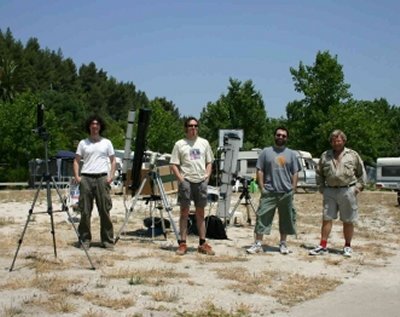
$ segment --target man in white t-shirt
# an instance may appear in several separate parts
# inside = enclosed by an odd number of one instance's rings
[[[179,246],[175,254],[184,255],[187,251],[187,245],[186,241],[187,235],[187,226],[191,201],[193,199],[195,206],[197,228],[199,235],[199,241],[198,252],[203,254],[214,255],[215,253],[205,239],[206,232],[204,219],[205,207],[207,203],[207,188],[212,169],[212,164],[214,157],[209,142],[205,139],[198,136],[198,119],[189,116],[184,125],[186,137],[176,142],[173,149],[171,159],[172,169],[179,183],[180,219],[180,235]]]
[[[75,181],[80,184],[79,208],[81,213],[80,223],[78,229],[80,242],[85,249],[89,248],[92,238],[90,227],[93,204],[95,200],[100,219],[100,235],[102,246],[108,249],[112,249],[114,245],[113,226],[110,215],[110,211],[112,207],[112,202],[110,194],[111,184],[115,173],[116,163],[114,149],[110,140],[103,138],[100,134],[104,131],[106,127],[102,118],[96,114],[87,119],[86,126],[89,137],[80,141],[78,145],[73,166]],[[80,176],[79,174],[79,166],[82,158],[83,164]]]

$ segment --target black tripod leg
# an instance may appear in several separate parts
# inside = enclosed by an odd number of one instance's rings
[[[143,179],[143,180],[132,201],[132,203],[127,212],[126,213],[123,225],[122,225],[115,238],[114,244],[115,244],[119,241],[121,233],[122,233],[125,227],[126,226],[130,216],[133,213],[135,205],[138,200],[140,195],[143,190],[144,187],[147,180],[147,177]]]
[[[50,180],[50,176],[48,175],[46,175],[46,185],[47,205],[47,212],[50,217],[51,228],[51,232],[52,236],[54,253],[55,258],[57,258],[57,251],[56,244],[55,231],[53,213],[52,200],[51,195]],[[54,181],[54,186],[56,186],[55,182]]]
[[[246,203],[249,203],[255,215],[256,215],[256,209],[254,205],[250,196],[251,195],[249,195],[246,200]],[[248,223],[250,226],[251,224],[251,219],[249,211],[247,209]]]
[[[177,242],[179,243],[179,239],[180,239],[178,230],[177,229],[171,213],[172,209],[169,203],[165,192],[163,187],[161,179],[158,173],[157,174],[156,176],[155,176],[157,184],[164,207],[164,208],[168,214],[170,221],[176,237]]]
[[[71,215],[59,190],[53,177],[52,179],[53,185],[55,186],[56,190],[57,193],[61,203],[62,203],[62,211],[64,211],[67,213],[69,222],[70,222],[77,236],[79,242],[86,255],[91,266],[91,269],[95,270],[95,268],[92,261],[90,257],[87,249],[83,243],[79,235],[78,229],[76,227]]]
[[[163,215],[163,208],[161,206],[157,209],[159,209],[161,222],[162,227],[162,231],[165,239],[167,239],[167,235],[165,223]]]
[[[29,210],[26,222],[23,229],[22,233],[19,240],[18,241],[18,245],[12,262],[11,266],[9,270],[10,272],[13,270],[16,259],[23,241],[23,239],[32,215],[33,214],[33,210],[35,205],[42,186],[43,176],[42,178],[39,187],[36,192],[34,198],[34,199]]]
[[[231,218],[234,214],[239,206],[244,196],[243,193],[242,193],[239,198],[237,202],[235,204],[232,210],[228,215],[228,220],[225,220],[225,226],[228,224]]]

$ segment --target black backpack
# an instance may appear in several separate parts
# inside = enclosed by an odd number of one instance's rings
[[[225,227],[221,219],[215,215],[211,215],[206,217],[205,216],[206,233],[206,237],[212,239],[228,239],[227,235],[226,234]]]

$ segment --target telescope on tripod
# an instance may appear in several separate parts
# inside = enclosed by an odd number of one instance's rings
[[[166,237],[166,228],[163,216],[163,209],[167,212],[169,219],[177,240],[179,240],[179,233],[172,216],[172,208],[169,203],[167,195],[164,188],[157,163],[158,153],[152,153],[150,159],[149,169],[146,174],[142,177],[142,169],[143,157],[145,153],[146,139],[146,135],[150,119],[151,110],[149,109],[143,108],[139,110],[137,133],[135,143],[135,151],[132,165],[131,182],[126,186],[132,194],[132,199],[129,206],[126,206],[126,212],[124,221],[115,238],[115,245],[120,239],[120,237],[124,230],[128,222],[129,218],[135,210],[136,205],[140,198],[144,193],[144,189],[147,184],[150,183],[151,193],[148,197],[144,198],[150,205],[151,214],[153,209],[154,204],[158,204],[157,208],[160,213],[160,218],[164,237]],[[152,221],[152,226],[154,229],[154,217],[151,215]]]
[[[54,256],[57,258],[57,252],[54,221],[54,212],[66,212],[68,216],[69,221],[72,225],[82,247],[85,252],[91,266],[91,269],[95,269],[87,250],[80,239],[79,234],[72,217],[58,187],[54,178],[50,173],[48,158],[48,145],[49,135],[45,128],[44,117],[44,112],[45,108],[43,104],[37,104],[37,126],[33,131],[37,133],[40,136],[44,143],[45,157],[44,161],[45,165],[45,171],[42,176],[38,187],[35,193],[33,201],[29,210],[26,222],[19,240],[18,239],[18,244],[9,272],[13,270],[17,256],[22,245],[24,237],[33,214],[48,214],[50,218],[51,231],[53,243]],[[47,207],[47,211],[39,212],[33,212],[40,193],[43,187],[46,187]],[[53,210],[52,195],[51,187],[55,189],[61,204],[61,210]]]

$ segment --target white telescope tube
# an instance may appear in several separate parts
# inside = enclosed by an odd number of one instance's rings
[[[128,121],[126,133],[125,138],[125,144],[123,161],[122,172],[123,175],[126,175],[128,168],[129,162],[132,160],[131,155],[131,151],[132,135],[133,127],[135,116],[135,111],[129,111],[128,114]]]

